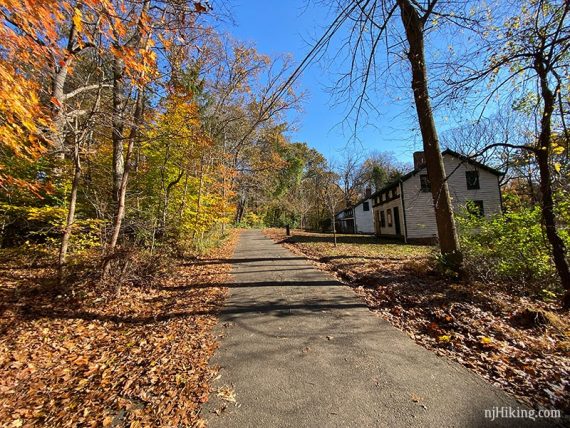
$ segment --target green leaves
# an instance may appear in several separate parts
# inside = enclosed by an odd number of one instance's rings
[[[502,214],[489,218],[481,218],[466,211],[457,216],[462,246],[465,256],[466,265],[476,277],[486,280],[514,281],[530,287],[548,284],[552,289],[556,289],[557,283],[549,246],[542,223],[541,211],[539,206],[530,207],[511,201],[517,197],[508,195],[508,203],[517,207]]]

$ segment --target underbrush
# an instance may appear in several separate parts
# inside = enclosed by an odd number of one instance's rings
[[[525,207],[516,201],[508,201],[509,209],[503,214],[494,216],[490,218],[482,217],[464,212],[457,216],[461,246],[464,256],[466,272],[475,280],[499,284],[502,288],[506,287],[519,294],[539,296],[544,299],[558,300],[563,292],[553,261],[550,244],[547,239],[542,220],[540,207]],[[570,232],[563,226],[570,224],[570,211],[559,215],[562,223],[557,231],[569,249],[570,246]]]
[[[211,330],[216,322],[216,315],[226,295],[225,283],[230,266],[223,261],[231,256],[236,235],[232,232],[222,244],[199,257],[177,258],[167,252],[121,251],[114,254],[109,275],[101,281],[100,258],[87,254],[67,268],[65,281],[58,281],[54,255],[47,252],[35,254],[14,249],[1,251],[0,288],[0,402],[0,419],[9,426],[190,426],[200,423],[200,405],[207,400],[209,381],[214,372],[207,364],[217,345]]]

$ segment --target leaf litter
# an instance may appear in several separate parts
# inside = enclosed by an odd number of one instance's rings
[[[210,382],[216,371],[208,363],[218,344],[212,330],[217,322],[216,315],[227,294],[224,284],[228,278],[230,266],[227,261],[231,256],[236,240],[235,232],[223,245],[202,258],[174,260],[159,274],[141,281],[121,281],[119,295],[117,287],[88,280],[74,283],[72,289],[61,289],[54,279],[56,274],[53,265],[25,259],[25,255],[5,254],[0,273],[0,418],[4,426],[117,427],[170,426],[205,426],[200,416],[200,406],[208,400]]]
[[[370,309],[407,334],[420,345],[463,365],[534,408],[558,409],[570,415],[570,318],[568,312],[553,304],[513,290],[504,284],[485,284],[477,282],[457,282],[435,273],[431,247],[406,245],[365,236],[340,235],[338,246],[332,245],[332,235],[296,231],[290,239],[280,229],[266,229],[265,233],[271,238],[298,254],[306,256],[320,269],[329,271],[353,288],[365,301]]]

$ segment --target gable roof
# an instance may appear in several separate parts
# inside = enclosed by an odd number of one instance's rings
[[[349,211],[353,210],[353,209],[356,205],[352,206],[350,206],[343,209],[342,209],[336,213],[335,212],[335,217],[343,213],[349,214]]]
[[[505,173],[479,162],[468,156],[463,155],[450,149],[447,149],[442,152],[442,156],[447,154],[457,158],[464,162],[470,163],[472,165],[498,176],[502,176],[506,174]]]
[[[463,162],[466,162],[483,170],[485,170],[495,175],[500,176],[505,174],[494,168],[488,166],[482,163],[478,162],[471,158],[467,156],[461,154],[450,149],[447,149],[442,152],[442,156],[449,155],[459,159]],[[402,176],[397,179],[390,182],[372,194],[371,197],[372,198],[390,189],[414,176],[427,166],[423,164],[418,167]]]
[[[336,216],[348,210],[352,210],[358,206],[371,199],[374,197],[374,194],[369,195],[371,196],[366,196],[354,204],[350,205],[350,206],[343,209],[337,212],[335,215]]]

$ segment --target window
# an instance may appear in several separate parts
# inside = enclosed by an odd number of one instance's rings
[[[368,211],[370,210],[369,203],[370,202],[366,201],[364,202],[363,203],[363,211]]]
[[[480,189],[479,176],[479,172],[477,171],[466,171],[466,177],[467,189],[469,190]]]
[[[392,198],[395,198],[397,195],[397,191],[398,190],[394,189],[392,191]]]
[[[431,185],[427,174],[422,174],[420,175],[420,179],[421,191],[424,192],[431,192]]]
[[[388,227],[392,227],[393,226],[392,211],[393,210],[389,209],[387,211],[387,219]]]
[[[470,214],[480,217],[484,217],[484,204],[482,200],[475,200],[473,201],[468,201],[467,204],[467,209]]]
[[[381,211],[380,214],[380,219],[381,217],[380,223],[382,228],[385,228],[386,226],[385,212],[383,211]]]

